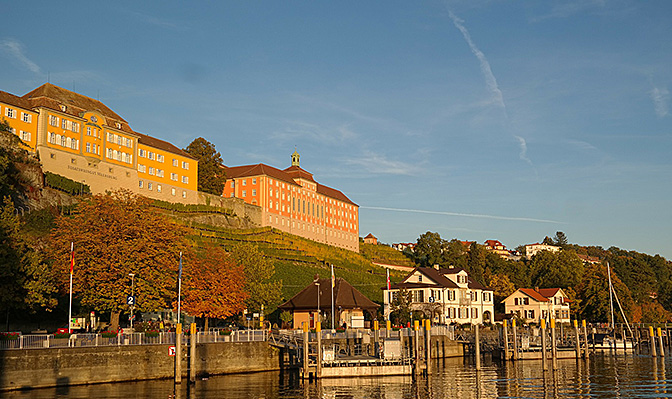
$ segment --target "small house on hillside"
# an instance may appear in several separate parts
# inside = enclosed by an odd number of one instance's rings
[[[315,280],[288,301],[277,308],[282,310],[289,311],[293,314],[293,328],[301,328],[304,322],[309,323],[310,328],[314,328],[316,321],[331,322],[332,301],[332,280],[328,278],[321,279],[317,275]],[[334,301],[335,320],[336,326],[346,325],[350,328],[365,328],[365,312],[369,313],[372,319],[375,315],[379,306],[364,295],[342,278],[335,278],[333,291]]]
[[[513,293],[504,300],[506,314],[515,315],[530,322],[539,323],[541,319],[549,320],[554,319],[559,323],[570,323],[570,301],[564,291],[560,288],[550,288],[540,289],[520,288]]]
[[[377,238],[370,233],[366,236],[365,236],[363,240],[365,244],[370,244],[377,245],[378,243],[378,242]]]

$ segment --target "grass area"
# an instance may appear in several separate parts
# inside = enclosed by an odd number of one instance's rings
[[[334,272],[336,276],[344,279],[373,301],[381,303],[382,299],[381,287],[386,285],[386,273],[385,269],[372,263],[365,255],[319,243],[267,227],[263,228],[240,230],[218,228],[207,225],[191,225],[201,237],[213,239],[225,248],[229,248],[239,243],[246,242],[257,246],[266,257],[273,260],[276,268],[276,278],[283,281],[283,294],[285,299],[289,299],[313,281],[315,274],[319,274],[323,278],[328,278],[330,274],[330,264],[334,264]],[[391,271],[391,279],[396,282],[407,273]]]
[[[389,246],[385,245],[380,245],[360,243],[360,253],[366,258],[376,263],[392,265],[408,266],[413,267],[415,263],[407,257],[400,251],[396,250]]]

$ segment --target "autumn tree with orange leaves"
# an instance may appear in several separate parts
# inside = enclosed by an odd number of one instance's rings
[[[80,310],[106,312],[111,312],[111,329],[118,330],[120,314],[129,310],[126,300],[131,291],[130,273],[134,274],[136,303],[135,310],[141,313],[169,307],[178,295],[176,291],[179,253],[190,250],[185,236],[188,232],[186,228],[178,225],[149,205],[149,199],[138,196],[127,190],[120,190],[83,199],[73,216],[60,216],[51,235],[51,256],[53,260],[53,270],[63,293],[67,293],[69,281],[70,259],[70,243],[74,242],[74,255],[73,294],[80,304]]]
[[[245,308],[245,302],[249,296],[244,289],[245,283],[244,270],[242,266],[237,265],[230,255],[220,247],[210,244],[206,244],[203,248],[196,251],[191,260],[186,259],[183,269],[182,295],[181,308],[187,313],[193,316],[205,318],[205,329],[207,330],[210,318],[222,319],[240,312]],[[178,304],[174,302],[173,306],[175,310]]]

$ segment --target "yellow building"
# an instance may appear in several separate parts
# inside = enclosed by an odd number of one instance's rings
[[[148,197],[173,202],[198,203],[197,187],[198,161],[170,143],[134,131],[126,121],[101,102],[48,83],[20,97],[0,91],[0,116],[9,124],[13,131],[41,161],[43,170],[64,176],[88,185],[93,193],[120,188],[125,188]]]
[[[263,164],[238,166],[225,168],[227,179],[222,196],[240,198],[248,203],[260,206],[262,226],[269,226],[316,241],[359,252],[359,221],[358,206],[340,191],[318,183],[313,179],[313,175],[299,166],[299,153],[295,152],[292,155],[292,166],[282,170]]]

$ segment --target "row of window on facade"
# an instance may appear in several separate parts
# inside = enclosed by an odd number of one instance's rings
[[[5,111],[4,115],[7,117],[12,119],[16,119],[18,113],[15,109],[7,107],[5,107]],[[24,112],[21,112],[21,120],[24,122],[28,123],[32,123],[32,115],[28,113]]]
[[[60,121],[60,126],[63,130],[67,130],[71,131],[75,133],[79,133],[79,123],[63,118],[62,119],[53,115],[49,115],[49,124],[54,127],[59,127],[59,119]]]
[[[68,136],[58,134],[51,132],[48,137],[48,142],[52,144],[57,145],[75,150],[79,150],[79,140],[74,138],[66,137]]]
[[[149,182],[142,181],[144,180],[139,180],[139,188],[144,190],[145,186],[147,190],[152,191],[153,191],[156,186],[156,190],[159,194],[163,192],[163,186],[160,184],[156,184],[155,186],[154,182],[148,181]],[[177,189],[173,187],[171,187],[171,194],[174,196],[178,195],[177,194]],[[182,198],[186,198],[188,193],[184,190],[182,190]]]
[[[425,291],[420,289],[415,289],[410,291],[412,295],[414,303],[426,303],[424,302],[432,303],[448,301],[456,301],[457,295],[457,290],[445,290],[445,297],[442,293],[444,290],[436,289],[429,289],[429,298],[425,298]],[[469,291],[463,292],[463,296],[462,300],[472,301],[477,302],[479,297],[477,291]],[[492,293],[488,292],[483,292],[481,296],[483,302],[490,302],[493,300]],[[390,303],[398,299],[399,291],[388,292],[389,298],[388,297]]]
[[[162,169],[155,168],[151,166],[147,167],[147,166],[142,164],[138,164],[138,171],[142,173],[148,173],[149,175],[156,176],[162,178],[164,177],[164,170]],[[178,181],[179,177],[177,173],[171,173],[171,181]],[[181,176],[181,182],[185,184],[189,184],[189,180],[188,176]]]
[[[522,317],[526,319],[536,319],[536,312],[532,308],[527,310],[517,310],[513,312],[519,317]],[[550,314],[554,315],[555,319],[569,319],[569,310],[559,309],[554,311],[550,311]],[[549,310],[541,310],[541,319],[549,319]]]
[[[16,135],[21,139],[24,141],[31,141],[32,134],[30,133],[32,132],[28,132],[21,130],[17,133],[16,129],[12,127],[10,127],[9,130],[9,132]]]
[[[164,155],[147,150],[143,149],[139,149],[138,153],[139,157],[146,158],[150,160],[155,160],[160,163],[163,163],[165,159]],[[172,167],[179,167],[181,162],[177,159],[173,158],[172,161]],[[183,161],[182,160],[181,165],[182,169],[189,170],[189,162]]]

